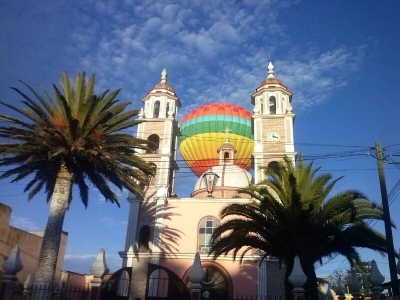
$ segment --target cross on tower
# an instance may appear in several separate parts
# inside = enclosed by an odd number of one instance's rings
[[[225,132],[225,143],[229,143],[228,133],[233,131],[227,127],[223,130],[221,131],[224,132]]]

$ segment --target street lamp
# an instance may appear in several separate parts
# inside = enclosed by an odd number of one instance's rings
[[[212,171],[211,167],[210,170],[202,176],[206,187],[206,191],[208,192],[208,196],[206,197],[213,197],[212,194],[214,190],[219,177],[216,173],[212,172]]]

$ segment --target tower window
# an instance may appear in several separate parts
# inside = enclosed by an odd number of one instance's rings
[[[212,235],[215,230],[219,225],[219,223],[217,219],[211,216],[207,216],[200,221],[199,225],[198,246],[198,251],[203,252],[209,252],[210,248],[210,240]]]
[[[148,140],[148,144],[149,150],[148,149],[147,153],[158,153],[159,145],[159,143],[160,139],[158,135],[154,134],[153,134],[149,136],[147,140]]]
[[[157,118],[159,117],[160,107],[160,101],[156,101],[154,104],[153,118]]]
[[[277,161],[273,161],[269,163],[268,166],[269,169],[276,174],[280,175],[280,166],[278,162]],[[270,180],[273,178],[269,176],[269,180]]]
[[[224,155],[224,162],[227,163],[228,162],[230,157],[229,156],[229,152],[225,152]]]
[[[271,114],[276,114],[276,100],[275,96],[271,96],[269,99],[270,113]]]
[[[139,248],[143,247],[149,250],[150,248],[150,235],[151,229],[150,231],[150,226],[146,225],[145,225],[141,227],[139,237]]]
[[[167,103],[166,108],[166,117],[170,116],[168,115],[170,108],[170,103]]]

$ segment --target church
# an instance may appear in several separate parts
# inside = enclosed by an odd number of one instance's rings
[[[258,169],[262,166],[276,167],[285,156],[295,160],[293,128],[294,115],[291,104],[292,94],[281,81],[275,77],[273,64],[269,63],[267,76],[249,97],[253,108],[251,113],[239,106],[227,103],[212,103],[203,105],[190,112],[179,125],[177,116],[181,103],[173,88],[167,82],[167,72],[163,70],[160,81],[142,98],[143,106],[139,114],[140,123],[137,129],[137,138],[148,139],[150,150],[141,152],[140,156],[154,168],[155,176],[151,178],[149,186],[143,187],[145,196],[141,198],[133,194],[128,197],[130,207],[125,249],[118,253],[123,261],[123,268],[130,276],[129,299],[186,299],[190,279],[187,274],[194,261],[195,254],[199,252],[205,276],[202,281],[203,299],[223,299],[279,297],[284,295],[284,270],[280,268],[278,261],[272,257],[262,260],[259,251],[248,252],[242,261],[233,259],[232,255],[222,256],[215,259],[208,255],[210,237],[221,221],[219,213],[224,206],[231,203],[247,203],[249,196],[238,193],[238,189],[266,179],[264,173]],[[180,199],[175,192],[175,176],[178,171],[177,156],[178,145],[184,161],[198,177],[190,197]],[[253,169],[253,176],[247,171]]]

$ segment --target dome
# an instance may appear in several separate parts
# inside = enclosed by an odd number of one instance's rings
[[[212,195],[216,198],[234,198],[238,196],[237,190],[241,188],[248,187],[252,180],[252,175],[246,170],[236,165],[232,164],[224,164],[222,165],[214,166],[202,174],[196,182],[194,190],[190,196],[198,198],[203,198],[207,197],[208,193],[206,190],[206,184],[203,177],[204,174],[210,171],[218,175],[219,177]]]
[[[250,112],[239,106],[227,103],[211,103],[196,108],[187,114],[181,123],[181,135],[179,138],[179,148],[183,158],[192,171],[199,176],[211,167],[218,165],[218,154],[217,150],[227,137],[229,135],[230,144],[237,150],[235,164],[247,170],[251,168],[251,155],[254,143],[251,127],[252,118]]]

